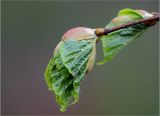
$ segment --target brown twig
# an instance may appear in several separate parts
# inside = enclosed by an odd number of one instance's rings
[[[95,30],[95,34],[98,36],[101,36],[106,35],[110,33],[124,28],[135,25],[140,24],[144,24],[148,26],[152,26],[157,23],[160,19],[160,13],[153,12],[153,14],[152,12],[153,16],[149,18],[145,19],[135,20],[137,21],[126,23],[128,24],[124,24],[111,28],[99,28]]]

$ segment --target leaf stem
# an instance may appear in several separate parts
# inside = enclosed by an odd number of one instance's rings
[[[160,13],[153,12],[152,14],[153,16],[149,18],[137,20],[132,22],[126,23],[128,24],[124,24],[111,28],[99,28],[95,30],[95,34],[98,36],[101,36],[106,35],[112,32],[125,28],[135,25],[140,24],[144,24],[148,26],[152,26],[156,24],[160,19]]]

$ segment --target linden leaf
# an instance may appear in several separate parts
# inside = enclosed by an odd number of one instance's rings
[[[49,88],[49,90],[50,90],[56,95],[56,99],[57,103],[61,106],[61,111],[65,111],[67,107],[68,106],[70,101],[72,98],[73,95],[75,100],[76,98],[77,100],[77,96],[74,95],[75,91],[74,92],[73,82],[74,78],[69,72],[65,66],[63,64],[61,57],[59,53],[57,53],[55,57],[54,55],[53,59],[52,57],[47,67],[45,74],[45,80]]]
[[[91,54],[92,51],[95,43],[95,38],[91,38],[91,39],[80,40],[80,41],[71,40],[63,42],[61,48],[60,47],[60,52],[62,59],[62,60],[64,64],[72,75],[76,78],[75,83],[77,80],[77,82],[81,80],[85,73],[87,69],[87,63]]]
[[[52,58],[51,59],[47,67],[45,74],[45,79],[48,86],[51,91],[55,94],[57,103],[60,105],[61,109],[60,109],[62,112],[66,110],[66,109],[69,105],[77,103],[79,98],[80,87],[80,83],[85,74],[87,70],[87,64],[91,55],[92,55],[92,51],[95,46],[95,38],[90,38],[92,39],[78,40],[80,41],[74,40],[62,41],[59,52]]]
[[[135,39],[143,33],[147,28],[147,26],[143,24],[136,24],[138,25],[131,26],[127,28],[121,29],[111,33],[105,36],[102,36],[101,39],[103,47],[104,59],[104,60],[98,63],[100,65],[105,63],[109,61],[116,56],[119,51],[134,39]],[[139,10],[125,9],[124,9],[120,11],[119,10],[118,17],[114,18],[106,27],[106,28],[110,28],[133,21],[145,18],[147,18],[146,15],[141,13],[140,12]],[[147,16],[151,16],[152,15],[147,15]]]

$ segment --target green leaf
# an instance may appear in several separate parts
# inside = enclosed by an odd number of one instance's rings
[[[105,63],[109,61],[117,55],[117,52],[118,54],[120,50],[133,40],[135,39],[143,33],[147,28],[148,27],[143,24],[137,24],[137,25],[122,29],[119,30],[111,33],[105,36],[102,36],[101,39],[103,46],[104,60],[98,63],[100,65]],[[111,28],[128,22],[140,19],[144,18],[143,17],[143,16],[139,14],[136,10],[128,9],[123,9],[118,13],[118,17],[117,17],[110,22],[106,27],[107,28]]]
[[[51,59],[47,67],[45,74],[45,80],[50,90],[55,93],[57,103],[61,106],[61,111],[65,111],[66,109],[69,105],[77,103],[79,98],[80,88],[80,83],[86,72],[87,68],[87,63],[90,57],[96,40],[94,39],[96,38],[92,38],[90,39],[80,40],[78,41],[74,40],[62,41],[62,44],[60,45],[60,49],[58,53],[52,58]]]
[[[75,99],[77,99],[78,96],[75,95],[75,91],[73,85],[74,78],[69,72],[65,66],[63,64],[61,57],[59,53],[57,53],[55,57],[54,55],[53,59],[52,57],[47,67],[45,74],[45,80],[48,86],[49,90],[50,90],[56,95],[56,99],[57,103],[61,106],[61,111],[65,111],[67,107],[68,106],[70,101],[74,98]]]
[[[85,73],[87,69],[86,70],[87,63],[89,59],[89,58],[91,55],[91,53],[93,49],[93,47],[95,43],[95,38],[91,38],[91,39],[80,40],[80,41],[71,40],[63,42],[61,47],[60,50],[61,55],[62,59],[62,60],[64,64],[72,75],[76,78],[75,83],[76,81],[79,82],[81,80]]]

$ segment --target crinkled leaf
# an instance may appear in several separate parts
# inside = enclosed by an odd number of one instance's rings
[[[78,84],[79,86],[79,83],[84,75],[86,71],[87,61],[88,63],[89,58],[91,55],[91,53],[93,49],[93,47],[95,43],[95,38],[90,38],[92,39],[79,40],[81,41],[70,40],[62,43],[62,45],[60,49],[60,53],[61,53],[62,60],[64,64],[72,75],[75,77],[74,85]]]
[[[143,24],[138,24],[127,28],[126,28],[113,32],[105,36],[102,36],[101,40],[103,45],[104,60],[98,63],[99,64],[104,64],[106,62],[110,61],[121,49],[134,39],[141,35],[146,29],[148,27]],[[137,11],[130,9],[124,9],[119,12],[118,17],[121,17],[115,21],[115,20],[110,22],[106,27],[106,28],[110,28],[126,23],[130,21],[138,20],[143,18],[144,17],[137,12]],[[129,19],[127,20],[119,20],[122,16],[125,16]]]
[[[61,111],[65,111],[67,107],[68,106],[77,102],[78,102],[79,96],[80,83],[85,74],[87,66],[87,61],[88,61],[94,46],[93,46],[95,42],[95,39],[87,39],[78,41],[74,40],[63,41],[60,47],[60,51],[52,58],[51,59],[47,67],[45,74],[45,79],[48,86],[51,91],[55,94],[57,103],[61,106]]]
[[[65,111],[67,107],[70,103],[70,101],[74,99],[75,101],[78,97],[73,86],[74,77],[70,74],[68,70],[63,64],[61,57],[59,53],[57,53],[55,57],[54,55],[53,59],[52,57],[47,67],[45,74],[45,79],[47,84],[49,88],[49,90],[50,90],[56,95],[56,99],[57,103],[61,106],[61,111]]]

